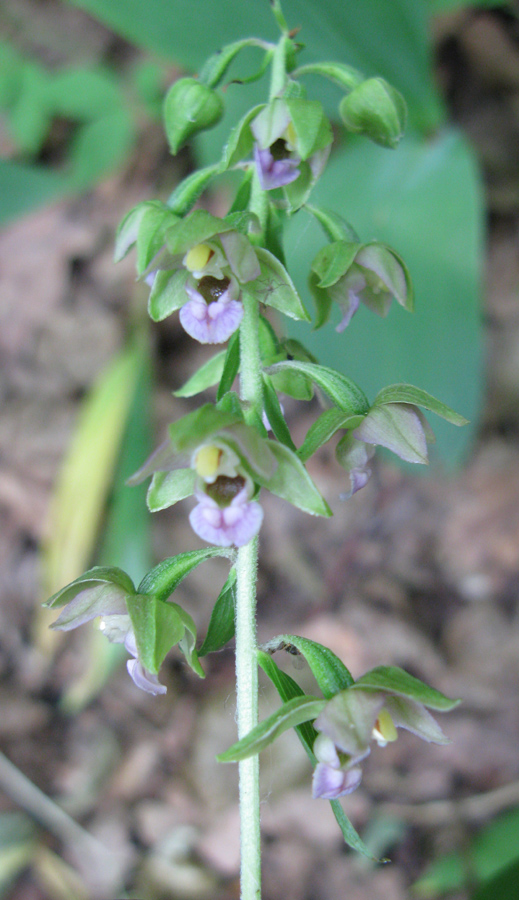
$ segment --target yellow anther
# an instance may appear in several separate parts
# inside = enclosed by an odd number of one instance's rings
[[[292,122],[290,122],[285,130],[286,139],[288,143],[295,147],[297,141],[297,137],[295,129]]]
[[[392,719],[390,714],[385,707],[380,712],[373,730],[373,736],[374,738],[380,746],[384,746],[388,743],[395,741],[397,738],[397,730]]]
[[[213,252],[209,245],[202,243],[193,247],[187,254],[185,258],[185,267],[191,271],[199,271],[204,269],[208,262]]]
[[[209,482],[214,481],[217,475],[222,454],[222,450],[215,446],[208,445],[201,448],[196,455],[195,464],[195,468],[198,475],[205,480]]]

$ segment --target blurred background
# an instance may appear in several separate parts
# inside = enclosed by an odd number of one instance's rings
[[[235,738],[232,648],[205,658],[206,680],[199,682],[174,651],[162,671],[168,694],[154,699],[134,688],[118,651],[89,626],[65,636],[51,632],[40,602],[94,563],[121,565],[137,580],[159,559],[200,545],[187,524],[188,503],[151,516],[145,508],[146,487],[127,489],[125,480],[165,436],[166,424],[191,409],[190,401],[171,396],[211,352],[187,339],[175,316],[158,326],[146,322],[146,288],[135,283],[133,259],[112,265],[114,231],[122,216],[141,199],[166,198],[193,166],[217,160],[229,126],[266,91],[265,78],[249,86],[230,83],[223,123],[171,158],[160,123],[163,93],[182,72],[196,72],[207,55],[240,36],[277,37],[267,0],[3,0],[0,10],[0,350],[2,361],[0,440],[0,673],[0,898],[19,900],[139,898],[143,900],[232,900],[240,895],[236,770],[213,760]],[[346,850],[327,803],[311,800],[310,768],[294,735],[284,735],[263,757],[264,900],[396,900],[445,897],[461,900],[515,900],[519,895],[519,585],[519,252],[519,4],[454,0],[285,0],[284,13],[306,47],[301,60],[337,59],[386,78],[405,95],[409,108],[409,132],[395,152],[347,137],[337,125],[335,151],[314,199],[342,213],[364,240],[385,239],[406,259],[416,286],[417,310],[413,317],[395,307],[383,323],[363,308],[344,335],[292,331],[321,359],[357,380],[370,397],[391,381],[412,381],[472,420],[465,430],[431,421],[438,437],[426,476],[380,455],[369,485],[346,503],[338,499],[348,486],[328,446],[311,461],[310,470],[335,514],[319,523],[269,495],[261,535],[259,639],[290,630],[326,644],[358,675],[377,664],[397,664],[464,703],[441,722],[453,743],[438,749],[407,735],[367,759],[363,784],[342,805],[375,855],[391,857],[391,865],[373,866]],[[190,575],[177,592],[203,635],[226,570],[213,561]],[[295,217],[286,241],[290,266],[307,304],[306,269],[323,240],[302,211]],[[287,400],[285,410],[299,444],[319,407]],[[212,212],[225,214],[234,184],[226,181],[201,199]],[[308,85],[336,121],[339,90],[308,78]],[[255,72],[261,59],[251,49],[231,68],[229,82]],[[310,692],[312,680],[297,658],[275,659]],[[273,711],[279,701],[262,681],[262,713]]]

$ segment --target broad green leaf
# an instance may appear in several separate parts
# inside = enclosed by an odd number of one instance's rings
[[[156,512],[170,507],[193,494],[195,485],[195,471],[189,468],[183,468],[168,472],[156,472],[153,476],[147,495],[146,502],[150,512]]]
[[[517,896],[517,887],[519,883],[519,860],[516,860],[503,871],[502,871],[488,882],[480,886],[473,896],[473,900],[516,900]]]
[[[0,158],[0,225],[4,224],[11,219],[26,214],[43,205],[54,200],[69,191],[70,187],[65,177],[43,166],[31,165]]]
[[[434,397],[425,391],[412,385],[402,384],[394,384],[383,389],[377,394],[372,407],[380,407],[389,403],[396,403],[413,404],[424,408],[434,413],[454,425],[461,426],[468,424],[468,420]]]
[[[197,372],[188,379],[182,387],[172,393],[175,397],[184,398],[193,396],[219,383],[221,378],[227,353],[227,351],[223,350],[216,354],[200,367]]]
[[[371,397],[390,382],[408,382],[420,385],[471,420],[472,425],[460,430],[440,421],[435,429],[437,455],[453,465],[470,443],[476,427],[482,392],[480,298],[483,224],[480,177],[471,152],[462,136],[455,130],[441,131],[433,141],[422,142],[416,135],[408,135],[393,153],[352,137],[347,148],[338,152],[331,160],[315,191],[315,205],[334,208],[354,225],[362,240],[375,238],[395,248],[405,260],[413,278],[417,306],[412,317],[394,303],[385,321],[361,306],[348,328],[340,335],[327,328],[325,333],[311,333],[290,321],[289,333],[305,341],[317,357],[359,382]],[[323,242],[319,227],[311,221],[303,232],[297,224],[289,221],[286,245],[289,268],[304,299],[308,273],[308,259],[312,259]],[[337,193],[337,183],[348,180],[348,198]],[[336,308],[332,321],[336,325],[341,315]]]
[[[247,284],[247,291],[261,303],[274,308],[291,318],[309,322],[310,318],[304,307],[289,275],[286,269],[274,255],[267,250],[257,247],[256,252],[260,265],[262,275]]]
[[[235,632],[235,609],[236,569],[232,566],[228,577],[217,599],[211,615],[206,636],[201,647],[198,652],[199,658],[221,649],[231,640]]]
[[[299,457],[304,463],[323,445],[328,442],[339,429],[344,428],[354,428],[358,426],[362,420],[363,416],[352,416],[348,413],[336,408],[332,408],[323,411],[315,422],[310,427],[301,446],[297,451]]]
[[[326,699],[330,699],[339,692],[351,686],[355,682],[348,669],[332,651],[320,644],[309,639],[289,634],[284,634],[271,639],[265,647],[271,651],[293,647],[303,655],[311,670],[321,691]]]
[[[270,656],[262,651],[258,651],[258,663],[270,679],[276,688],[281,698],[285,702],[297,696],[304,696],[303,691],[293,679],[279,668]],[[330,801],[332,810],[343,835],[346,844],[366,857],[373,860],[373,855],[364,843],[345,814],[339,800]],[[311,722],[306,722],[294,728],[314,767],[317,761],[312,750],[317,733]]]
[[[184,269],[177,269],[176,271],[158,270],[155,276],[148,300],[148,313],[153,321],[160,322],[185,305],[189,298],[185,289],[190,273]]]
[[[210,547],[199,550],[185,552],[169,558],[160,563],[143,578],[138,588],[138,593],[142,595],[150,595],[160,601],[166,601],[185,577],[202,562],[215,557],[221,557],[232,558],[232,552],[224,548]]]
[[[167,200],[167,205],[176,215],[181,216],[186,215],[211,181],[218,173],[220,169],[219,163],[196,170],[180,182]]]
[[[139,658],[144,667],[152,673],[157,674],[165,657],[172,647],[176,645],[184,635],[185,627],[175,604],[161,602],[156,596],[136,594],[127,600],[127,607],[135,637]]]
[[[282,371],[296,372],[306,376],[318,387],[326,393],[336,406],[352,415],[359,415],[366,414],[369,410],[369,402],[359,387],[349,378],[330,368],[312,363],[293,360],[277,363],[269,368],[268,373],[274,375]]]
[[[46,92],[48,104],[55,113],[72,120],[79,121],[92,121],[100,118],[114,111],[119,110],[124,101],[121,83],[114,74],[105,69],[95,68],[74,67],[60,70],[53,74],[49,81]]]
[[[231,390],[233,382],[238,374],[240,363],[240,353],[239,332],[235,332],[231,337],[226,351],[224,364],[216,397],[218,402],[225,394]]]
[[[280,734],[293,727],[315,719],[326,705],[327,701],[306,695],[302,697],[297,697],[284,703],[278,710],[254,728],[243,738],[226,751],[217,756],[218,762],[236,762],[258,754],[277,738]]]
[[[316,487],[298,456],[285,445],[274,441],[268,440],[267,444],[278,463],[273,475],[267,479],[258,479],[268,490],[309,514],[328,517],[332,515],[328,505]]]
[[[416,701],[431,709],[442,711],[448,711],[460,704],[461,700],[453,700],[425,684],[399,667],[387,666],[379,666],[367,673],[357,680],[353,686],[355,690],[388,691],[395,695],[411,699]]]
[[[277,439],[291,450],[296,452],[296,448],[285,420],[283,414],[275,389],[269,376],[263,373],[263,394],[264,408],[270,427]]]
[[[195,646],[197,634],[195,625],[192,618],[188,613],[175,603],[167,604],[173,606],[184,626],[185,630],[183,637],[179,640],[179,647],[185,657],[188,664],[195,673],[201,678],[205,678],[205,673],[200,664]]]

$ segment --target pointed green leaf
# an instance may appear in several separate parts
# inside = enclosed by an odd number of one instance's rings
[[[303,637],[287,634],[282,634],[269,641],[265,648],[272,652],[278,649],[284,649],[284,645],[290,648],[294,647],[304,656],[324,696],[329,699],[339,692],[351,686],[354,682],[350,672],[333,652],[319,643]]]
[[[305,462],[323,445],[328,442],[339,429],[344,428],[354,428],[358,426],[364,417],[360,416],[352,416],[342,410],[336,408],[332,408],[324,411],[312,425],[309,429],[302,444],[297,452],[300,459]]]
[[[195,625],[192,618],[188,613],[175,603],[169,603],[165,605],[173,607],[177,613],[184,627],[184,633],[179,642],[179,647],[185,657],[188,664],[195,673],[201,678],[205,678],[205,673],[200,664],[197,652],[195,648],[197,634]]]
[[[209,547],[200,550],[185,552],[169,558],[160,563],[143,578],[138,589],[139,594],[146,595],[151,595],[158,600],[166,601],[183,579],[195,568],[201,563],[213,557],[221,557],[232,558],[233,554],[228,549],[217,547]]]
[[[235,632],[235,609],[236,569],[232,566],[228,577],[217,599],[211,615],[206,636],[202,645],[198,652],[199,658],[211,652],[219,651],[231,640]]]
[[[166,241],[166,234],[169,228],[173,227],[179,219],[163,202],[153,201],[144,212],[140,220],[137,238],[137,271],[139,276],[143,275],[154,258],[163,247]]]
[[[305,695],[301,697],[297,697],[285,703],[274,713],[257,726],[247,735],[226,751],[217,756],[218,762],[236,762],[258,754],[281,734],[287,730],[308,721],[313,721],[323,709],[326,704],[325,700]]]
[[[326,288],[334,285],[350,268],[363,245],[358,243],[342,240],[338,240],[326,245],[319,251],[312,264],[312,270],[319,278],[318,286],[321,288]]]
[[[139,658],[144,667],[152,673],[157,674],[166,655],[173,646],[177,644],[184,635],[185,627],[174,605],[162,602],[154,596],[137,594],[128,599],[127,606],[135,637]]]
[[[218,402],[225,394],[231,390],[234,381],[238,373],[240,364],[240,354],[239,331],[237,331],[231,337],[226,351],[224,364],[216,397]]]
[[[287,424],[284,418],[278,398],[270,377],[263,372],[263,394],[264,408],[270,427],[277,439],[291,450],[296,451],[296,447],[292,440]]]
[[[386,862],[389,860],[381,860],[377,859],[362,840],[346,815],[339,801],[333,799],[330,803],[334,815],[343,835],[346,844],[352,849],[360,853],[367,858],[375,862]]]
[[[278,465],[271,477],[267,479],[256,479],[268,490],[309,514],[328,517],[332,515],[328,505],[316,487],[298,456],[285,445],[271,440],[266,442],[277,461]]]
[[[390,403],[398,403],[413,404],[424,408],[434,413],[454,425],[461,426],[468,424],[468,420],[434,397],[427,392],[421,389],[408,384],[395,384],[382,389],[377,395],[372,407],[380,407]]]
[[[310,155],[331,143],[333,136],[330,125],[325,116],[322,104],[316,100],[308,100],[300,98],[287,97],[285,101],[296,136],[297,152],[302,160],[306,160]]]
[[[458,705],[462,701],[450,699],[400,668],[391,666],[380,666],[365,674],[354,683],[353,689],[390,692],[396,695],[414,700],[431,709],[442,711],[449,711]]]
[[[337,407],[353,415],[364,415],[368,413],[370,407],[369,402],[363,392],[352,380],[332,369],[312,363],[293,360],[288,360],[284,362],[277,363],[268,369],[269,374],[273,375],[285,371],[296,372],[307,376],[315,385],[323,390]]]
[[[276,309],[285,315],[294,319],[310,322],[310,317],[306,311],[289,275],[285,268],[273,254],[263,248],[256,247],[256,253],[261,267],[261,276],[247,284],[247,291],[259,302]]]
[[[220,171],[220,164],[215,164],[196,170],[180,182],[167,200],[167,205],[176,215],[181,216],[186,215],[200,196],[210,182]]]
[[[250,127],[252,121],[266,105],[261,104],[248,111],[236,126],[232,130],[223,152],[223,156],[221,166],[224,171],[251,154],[253,146],[254,140]]]
[[[258,652],[258,663],[265,673],[270,678],[284,703],[296,697],[306,696],[303,691],[294,679],[278,667],[270,655],[260,650]],[[296,726],[295,730],[302,744],[313,765],[316,765],[316,759],[313,753],[313,745],[318,733],[310,722],[306,722]]]
[[[172,393],[176,397],[184,398],[194,396],[219,383],[223,372],[227,351],[223,350],[213,356],[199,368],[197,372],[188,379],[183,386]]]
[[[168,472],[156,472],[153,477],[147,493],[146,503],[150,512],[156,512],[170,507],[193,494],[195,486],[195,471],[189,468],[183,468]]]
[[[190,273],[184,269],[179,269],[175,271],[159,270],[155,275],[148,301],[148,312],[152,320],[156,322],[162,321],[174,312],[184,306],[189,299],[185,288]]]

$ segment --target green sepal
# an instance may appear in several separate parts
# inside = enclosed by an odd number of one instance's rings
[[[351,132],[364,134],[376,143],[384,147],[394,149],[403,135],[407,117],[407,110],[404,98],[398,91],[382,78],[377,77],[365,80],[358,85],[346,96],[340,102],[339,111],[345,127]]]
[[[298,456],[283,444],[268,439],[267,443],[278,464],[272,476],[268,479],[257,478],[258,482],[270,491],[300,509],[310,514],[328,517],[332,515],[330,508],[318,490]]]
[[[272,431],[277,439],[291,450],[296,451],[295,445],[292,439],[286,422],[283,415],[278,398],[270,377],[262,372],[263,394],[264,409]]]
[[[186,215],[200,196],[210,182],[220,171],[220,164],[214,164],[197,170],[181,181],[177,186],[168,199],[167,205],[176,215],[181,216]]]
[[[138,275],[141,276],[145,274],[157,255],[164,248],[166,232],[181,220],[163,203],[159,201],[153,201],[145,211],[140,220],[136,244],[137,248],[137,259],[136,266]]]
[[[311,670],[321,691],[326,699],[330,699],[339,692],[353,685],[354,680],[350,672],[342,662],[331,650],[316,642],[303,637],[288,634],[284,634],[275,637],[262,647],[270,652],[284,649],[291,653],[293,647],[303,655]]]
[[[320,415],[310,427],[301,446],[297,451],[299,457],[304,463],[322,446],[329,441],[338,430],[345,427],[356,427],[362,420],[363,416],[351,416],[338,408],[332,408],[323,411]]]
[[[280,446],[266,439],[256,427],[243,424],[238,424],[214,437],[220,445],[227,446],[238,456],[243,467],[252,479],[260,483],[265,483],[275,476],[277,455],[272,444],[276,447]],[[266,430],[261,425],[265,434]]]
[[[226,751],[217,756],[217,761],[224,763],[235,762],[257,755],[268,746],[281,734],[289,729],[306,722],[315,720],[326,705],[326,700],[305,695],[304,697],[297,697],[285,703],[274,713],[254,728],[243,738]]]
[[[228,577],[217,599],[211,615],[206,636],[202,645],[198,652],[199,657],[221,650],[233,637],[235,632],[235,603],[236,581],[236,569],[232,566]]]
[[[232,559],[234,555],[229,549],[218,547],[209,547],[200,550],[185,552],[169,558],[160,563],[144,576],[138,588],[138,594],[149,595],[160,601],[166,601],[185,577],[202,562],[215,557],[224,557]]]
[[[147,493],[146,502],[150,512],[156,512],[170,507],[193,494],[195,486],[195,472],[189,468],[182,468],[172,471],[165,472],[159,471],[154,474]]]
[[[199,73],[199,81],[211,88],[217,87],[224,77],[229,67],[238,54],[244,49],[248,47],[259,47],[263,48],[262,42],[254,38],[247,38],[232,43],[225,46],[219,51],[207,59]]]
[[[149,210],[154,210],[163,211],[164,205],[161,201],[155,200],[145,201],[138,204],[126,214],[117,228],[114,255],[114,262],[116,263],[122,260],[136,243],[142,219]]]
[[[342,240],[350,242],[358,242],[359,238],[352,226],[344,220],[342,216],[333,211],[305,204],[304,209],[310,213],[320,224],[327,238],[331,241],[335,241]]]
[[[319,279],[318,286],[323,289],[333,285],[346,273],[353,263],[359,251],[363,246],[362,244],[341,240],[337,240],[323,247],[318,253],[312,263],[312,271],[316,274]]]
[[[173,396],[180,398],[185,398],[194,396],[219,383],[221,378],[227,353],[227,350],[222,350],[208,360],[186,381],[182,387],[173,392]]]
[[[278,393],[283,393],[298,400],[308,401],[312,399],[314,395],[314,389],[312,381],[306,376],[294,371],[285,370],[274,373],[270,373],[273,385]],[[316,362],[315,357],[308,351],[303,346],[300,342],[293,339],[287,339],[279,346],[283,354],[279,360],[272,360],[271,365],[278,361],[286,361],[287,358],[309,362]]]
[[[266,249],[257,247],[255,249],[261,269],[261,276],[247,284],[247,291],[259,302],[274,308],[293,319],[310,322],[311,320],[305,309],[294,285],[286,269],[275,256]]]
[[[224,171],[234,165],[241,160],[251,155],[254,142],[254,138],[250,128],[250,124],[257,115],[265,108],[265,104],[261,104],[248,111],[232,130],[229,136],[228,142],[224,148],[221,164],[221,171]]]
[[[332,310],[333,302],[329,292],[319,286],[319,279],[315,272],[311,271],[308,278],[308,286],[316,308],[316,316],[313,330],[317,330],[325,325],[329,320]]]
[[[225,394],[231,390],[233,382],[238,374],[240,365],[240,354],[239,331],[236,331],[230,338],[226,353],[224,365],[219,385],[216,396],[218,402]]]
[[[293,77],[298,78],[304,75],[311,75],[316,74],[324,77],[335,83],[348,92],[352,90],[356,87],[364,80],[364,76],[357,70],[350,66],[336,62],[321,62],[308,64],[298,67],[293,73]]]
[[[122,594],[130,595],[135,593],[135,588],[132,580],[128,574],[118,567],[104,566],[96,566],[84,573],[72,582],[64,587],[49,598],[42,606],[49,608],[56,608],[64,606],[80,592],[88,587],[111,585]]]
[[[283,371],[297,372],[306,376],[318,387],[326,393],[337,407],[351,415],[366,415],[369,411],[370,407],[368,399],[361,390],[352,380],[332,369],[314,363],[290,360],[272,365],[269,369],[269,374],[276,374]]]
[[[258,663],[270,679],[276,688],[281,698],[285,702],[297,696],[304,696],[304,692],[294,680],[279,668],[271,657],[262,651],[258,651]],[[378,861],[364,843],[347,817],[339,801],[331,800],[330,805],[347,845],[371,860]],[[313,766],[317,765],[317,761],[312,748],[318,733],[310,722],[296,726],[295,730]]]
[[[251,196],[252,182],[254,171],[252,166],[243,173],[243,178],[237,190],[232,204],[229,210],[229,214],[233,214],[239,212],[243,212],[248,210]]]
[[[183,307],[189,298],[185,289],[189,276],[189,272],[183,268],[172,271],[160,269],[155,275],[148,300],[148,312],[152,320],[156,322],[162,321],[174,312]]]
[[[468,424],[468,420],[434,397],[427,392],[421,389],[409,384],[402,383],[388,386],[382,389],[377,395],[373,404],[373,408],[380,407],[390,403],[401,403],[419,406],[432,412],[456,426],[462,426]]]
[[[186,253],[189,249],[198,244],[209,240],[219,234],[234,230],[244,234],[255,224],[256,218],[253,214],[246,212],[233,213],[223,218],[216,217],[204,210],[198,208],[183,219],[176,222],[167,232],[166,241],[170,253],[174,256]]]
[[[332,130],[321,103],[316,100],[309,100],[291,97],[284,98],[296,136],[296,149],[298,154],[303,161],[308,159],[312,154],[322,149],[332,142],[333,138]]]
[[[428,708],[439,711],[450,711],[462,702],[458,699],[452,700],[408,673],[399,667],[387,666],[379,666],[357,679],[351,689],[375,692],[386,692],[415,701]]]
[[[297,179],[281,188],[286,202],[288,215],[292,215],[304,205],[310,195],[317,180],[308,162],[303,160],[298,166],[300,174]]]
[[[163,108],[164,125],[169,146],[173,155],[177,154],[181,146],[193,135],[216,125],[222,116],[224,109],[222,97],[205,84],[191,77],[180,78],[171,86],[166,95]]]
[[[208,403],[181,418],[169,426],[169,433],[172,452],[181,455],[190,454],[218,432],[240,422],[240,418]]]
[[[179,642],[179,648],[184,655],[187,662],[191,669],[201,678],[205,678],[205,673],[200,664],[196,647],[196,627],[191,616],[176,603],[169,604],[175,609],[184,627],[184,633]]]
[[[127,600],[127,607],[135,637],[139,659],[143,666],[153,674],[158,674],[161,665],[165,657],[172,647],[178,643],[184,635],[185,627],[174,604],[165,603],[150,595],[135,594]]]

